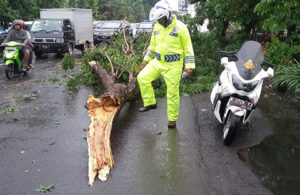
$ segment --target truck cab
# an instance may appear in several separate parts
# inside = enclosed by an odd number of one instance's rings
[[[31,28],[31,33],[32,41],[35,47],[35,54],[40,55],[43,53],[54,53],[63,54],[67,52],[73,54],[74,48],[78,49],[84,52],[88,49],[93,46],[93,32],[92,13],[92,9],[63,8],[55,8],[51,9],[40,9],[40,19],[35,20]]]
[[[73,53],[72,52],[73,49],[70,43],[74,40],[74,32],[69,19],[38,19],[33,22],[30,32],[32,38],[32,42],[34,46],[34,50],[37,56],[39,56],[44,53],[54,53],[63,54],[67,52]]]

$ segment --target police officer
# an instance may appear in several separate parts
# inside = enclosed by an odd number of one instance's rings
[[[167,86],[167,100],[168,128],[175,128],[179,112],[179,105],[180,101],[179,90],[180,81],[184,63],[185,67],[184,71],[187,76],[190,75],[195,67],[195,61],[193,48],[189,32],[185,24],[175,18],[177,17],[171,14],[170,10],[170,5],[165,1],[162,0],[157,2],[150,12],[150,16],[149,17],[150,21],[157,22],[154,26],[151,39],[150,45],[143,61],[140,66],[141,71],[137,78],[140,87],[142,98],[145,106],[138,109],[141,113],[157,107],[153,89],[151,83],[162,75],[163,76]]]

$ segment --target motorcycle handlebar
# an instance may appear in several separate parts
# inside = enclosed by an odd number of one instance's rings
[[[266,67],[274,68],[274,65],[266,61],[264,61],[263,64],[264,65],[268,66]]]
[[[236,54],[236,52],[229,52],[221,50],[219,50],[219,53],[224,56],[229,57],[234,57]]]
[[[224,57],[227,57],[231,60],[236,61],[238,59],[236,53],[237,52],[230,52],[219,50],[219,54]]]

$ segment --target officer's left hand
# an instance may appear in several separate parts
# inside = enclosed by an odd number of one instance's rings
[[[189,68],[183,70],[185,71],[182,72],[186,72],[186,73],[188,77],[191,76],[193,70],[191,69],[187,69]]]
[[[146,66],[148,62],[146,61],[144,61],[140,64],[139,68],[139,72],[140,71]]]
[[[25,47],[25,44],[23,43],[22,42],[21,47]]]

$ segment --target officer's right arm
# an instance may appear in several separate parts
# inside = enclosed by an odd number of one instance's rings
[[[151,38],[150,44],[147,50],[146,54],[144,58],[144,61],[148,62],[147,63],[153,59],[155,58],[156,54],[156,42],[154,33],[155,31],[154,29],[156,28],[153,28],[153,30]]]

